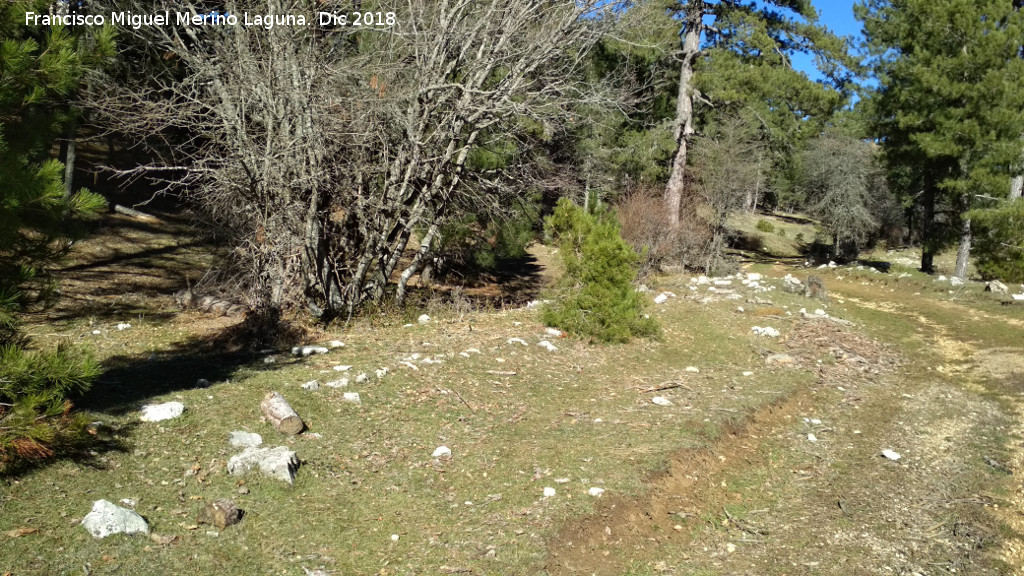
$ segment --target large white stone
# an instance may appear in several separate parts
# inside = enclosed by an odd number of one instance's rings
[[[128,534],[149,534],[149,527],[146,521],[136,512],[116,505],[106,500],[99,500],[94,503],[92,511],[83,518],[81,525],[96,538],[104,538],[110,535],[123,533]]]
[[[232,446],[245,448],[250,447],[262,446],[263,440],[260,434],[241,431],[232,431],[229,438],[229,442]]]
[[[294,475],[299,463],[295,452],[290,450],[285,446],[270,448],[248,447],[241,453],[231,457],[228,463],[228,472],[233,475],[243,475],[254,469],[258,470],[264,475],[284,481],[290,484],[294,483]]]
[[[142,406],[142,413],[141,420],[149,422],[156,422],[175,418],[181,416],[184,410],[183,403],[174,401],[160,404],[146,405]]]

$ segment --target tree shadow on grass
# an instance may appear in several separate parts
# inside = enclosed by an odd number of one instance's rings
[[[98,422],[91,423],[86,432],[56,438],[48,448],[53,452],[43,457],[22,457],[6,463],[0,462],[0,477],[19,477],[62,461],[71,461],[81,466],[98,470],[107,469],[108,465],[105,455],[111,453],[126,453],[130,447],[129,439],[139,423],[129,423],[113,428]]]
[[[519,307],[539,297],[540,293],[547,287],[543,272],[544,268],[533,255],[528,254],[518,258],[500,259],[493,267],[486,269],[475,268],[466,266],[450,270],[447,275],[448,284],[458,286],[462,294],[478,307]],[[447,292],[453,297],[454,288],[447,287]],[[440,291],[446,289],[439,286]]]
[[[249,319],[228,327],[213,337],[193,337],[174,344],[163,350],[145,355],[114,356],[104,361],[105,371],[89,391],[75,401],[76,406],[89,410],[114,415],[120,415],[139,410],[143,404],[155,397],[175,392],[205,388],[212,383],[229,379],[245,366],[255,366],[257,362],[264,369],[258,345],[255,349],[252,345],[260,340],[252,335],[253,323]],[[275,343],[282,347],[297,343],[306,336],[305,330],[282,323],[274,337]],[[274,369],[290,363],[285,361],[265,368]]]

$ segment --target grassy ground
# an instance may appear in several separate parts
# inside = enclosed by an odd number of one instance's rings
[[[754,295],[741,288],[739,301],[691,289],[688,277],[656,278],[650,285],[679,295],[649,309],[664,326],[664,339],[608,348],[546,335],[534,309],[478,311],[430,309],[431,323],[406,325],[417,313],[379,316],[309,336],[311,341],[342,340],[347,345],[324,356],[296,360],[283,350],[254,355],[232,353],[226,336],[235,320],[174,311],[170,284],[141,286],[112,267],[104,281],[80,285],[87,310],[31,326],[43,346],[59,334],[94,350],[111,369],[82,404],[122,443],[85,461],[62,461],[0,482],[0,574],[300,574],[320,568],[331,574],[1005,574],[1022,565],[1018,537],[1021,495],[1008,471],[1020,469],[1018,410],[1024,383],[1013,359],[1020,359],[1024,309],[1001,305],[974,285],[957,292],[917,272],[876,273],[845,268],[823,272],[832,294],[828,314],[856,323],[851,327],[798,314],[823,304],[779,291]],[[179,230],[155,229],[127,244],[108,243],[120,226],[115,224],[67,274],[76,282],[120,249],[122,261],[181,282],[190,273],[193,241]],[[226,474],[230,430],[260,432],[268,445],[290,445],[302,461],[294,486],[256,476],[240,478]],[[76,524],[99,498],[132,500],[162,541],[118,536],[96,541]],[[287,439],[259,420],[259,400],[270,389],[281,392],[309,424],[305,434]],[[247,512],[242,522],[221,532],[195,521],[205,501],[231,497]],[[188,406],[184,417],[162,423],[139,422],[141,404],[178,399]],[[302,390],[304,382],[347,376],[353,381],[344,389]],[[753,336],[751,325],[771,325],[783,333],[779,340]],[[794,271],[778,265],[751,267],[775,279]],[[778,352],[790,355],[792,364],[767,364],[765,357]],[[450,460],[430,456],[442,444],[453,451]],[[362,404],[344,402],[342,392],[359,392]],[[898,463],[879,456],[883,448],[901,453]],[[553,340],[555,353],[536,346],[541,339]],[[656,394],[669,399],[673,406],[653,405]]]

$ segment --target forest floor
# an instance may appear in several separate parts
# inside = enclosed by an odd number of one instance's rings
[[[519,305],[542,289],[551,252],[537,245],[519,299],[506,299],[499,274],[489,292],[507,307],[480,309],[465,295],[455,305],[427,294],[409,311],[369,313],[349,325],[310,330],[302,344],[341,340],[346,346],[303,360],[281,350],[248,353],[233,329],[240,319],[179,310],[171,295],[203,274],[210,252],[186,225],[109,216],[100,234],[82,244],[62,276],[65,298],[58,307],[32,319],[27,327],[40,348],[67,339],[101,357],[108,371],[79,404],[114,439],[83,459],[68,459],[0,480],[0,574],[322,574],[695,575],[1024,574],[1024,337],[1024,306],[1005,305],[975,282],[957,290],[913,270],[912,254],[882,252],[872,258],[894,263],[888,274],[850,267],[811,271],[757,257],[742,272],[764,274],[763,286],[779,287],[785,274],[823,276],[832,295],[829,305],[781,291],[751,289],[737,279],[713,292],[684,274],[650,278],[651,298],[666,290],[676,295],[648,310],[663,327],[663,338],[610,347],[547,334],[536,310]],[[268,446],[288,445],[302,461],[293,486],[269,478],[228,476],[229,431],[259,432]],[[98,499],[131,500],[157,536],[93,538],[78,523]],[[283,394],[308,424],[304,434],[285,438],[260,419],[259,400],[271,389]],[[240,523],[220,531],[195,521],[205,501],[229,497],[247,512]],[[172,400],[186,404],[184,416],[155,424],[138,420],[141,405]],[[303,389],[304,382],[351,378],[344,388]],[[756,336],[752,326],[772,326],[781,337]],[[344,401],[344,392],[359,392],[361,404]],[[850,325],[812,314],[817,307]],[[451,449],[451,457],[431,456],[440,445]]]

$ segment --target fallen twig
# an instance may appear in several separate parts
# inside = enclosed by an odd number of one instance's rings
[[[457,390],[451,389],[445,389],[438,386],[434,387],[440,392],[449,392],[453,394],[465,405],[470,409],[472,413],[476,414],[476,410]]]
[[[648,388],[641,390],[641,393],[650,393],[673,389],[682,388],[687,390],[693,393],[693,389],[683,383],[674,381],[668,381],[657,386]]]
[[[765,536],[769,535],[769,531],[765,529],[747,523],[735,517],[723,506],[723,510],[728,521],[742,531],[755,536]]]

